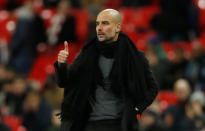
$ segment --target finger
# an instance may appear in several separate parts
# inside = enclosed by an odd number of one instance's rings
[[[68,54],[68,52],[64,50],[62,50],[61,49],[60,54]]]
[[[62,60],[58,60],[59,63],[67,63]]]
[[[67,59],[68,57],[64,55],[59,55],[58,57],[63,59]]]
[[[67,60],[63,58],[58,58],[58,62],[62,63],[66,63]]]
[[[66,41],[65,40],[64,45],[65,49],[64,50],[68,52],[68,42]]]
[[[57,55],[60,57],[68,58],[66,57],[68,57],[68,53],[61,53]]]
[[[69,56],[66,54],[59,54],[58,57],[67,58]]]

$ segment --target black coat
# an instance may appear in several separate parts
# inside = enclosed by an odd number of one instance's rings
[[[152,103],[156,96],[158,91],[158,87],[156,82],[154,79],[147,60],[142,52],[136,49],[136,48],[128,36],[121,32],[118,39],[119,43],[119,51],[116,55],[112,70],[114,78],[112,80],[118,82],[112,82],[117,87],[123,87],[123,94],[122,96],[125,107],[123,111],[122,118],[122,131],[132,131],[134,127],[136,120],[136,114],[140,114]],[[56,61],[55,65],[57,82],[60,87],[65,88],[64,101],[63,99],[61,116],[62,122],[62,131],[82,131],[88,118],[91,111],[91,107],[89,103],[88,99],[93,91],[93,87],[96,83],[92,81],[95,80],[95,68],[97,64],[97,53],[95,49],[96,38],[90,42],[84,47],[79,55],[71,65],[69,68],[66,64],[61,64],[59,65]],[[130,68],[125,70],[125,67]],[[135,59],[135,62],[131,61]],[[88,58],[85,57],[88,56]]]

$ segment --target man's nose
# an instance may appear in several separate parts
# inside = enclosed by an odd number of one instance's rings
[[[100,23],[97,27],[98,32],[99,31],[102,31],[102,25]]]

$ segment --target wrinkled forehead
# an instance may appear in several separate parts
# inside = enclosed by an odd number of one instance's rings
[[[107,21],[113,23],[111,22],[116,22],[115,17],[114,17],[112,12],[109,12],[108,11],[104,12],[99,13],[99,16],[98,14],[96,21],[98,22]]]

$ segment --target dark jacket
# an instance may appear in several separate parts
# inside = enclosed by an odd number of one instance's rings
[[[55,63],[57,82],[60,87],[65,88],[65,94],[62,106],[62,115],[61,113],[62,121],[62,131],[81,131],[85,125],[91,111],[91,107],[88,100],[89,96],[93,89],[92,87],[94,83],[95,75],[94,75],[96,65],[95,60],[96,59],[95,55],[97,55],[95,51],[92,51],[92,44],[97,40],[93,40],[84,47],[79,55],[75,60],[69,67],[65,64],[61,64]],[[125,55],[130,60],[133,54],[137,61],[133,64],[137,64],[137,70],[138,74],[135,73],[133,74],[134,70],[126,69],[122,68],[128,65],[133,66],[132,61],[127,61],[130,63],[124,62],[120,64],[115,62],[111,72],[116,72],[112,70],[117,70],[118,74],[114,73],[114,77],[122,82],[115,82],[115,86],[118,87],[123,86],[124,88],[122,97],[125,107],[123,110],[122,119],[122,131],[132,131],[135,125],[136,119],[136,114],[141,114],[152,102],[155,98],[158,91],[158,87],[156,82],[153,77],[147,60],[142,52],[136,49],[136,48],[128,36],[123,33],[121,33],[119,37],[119,49],[122,51],[118,54],[122,53],[122,56],[116,58],[122,60]],[[89,59],[82,59],[85,55],[89,55]],[[139,77],[132,77],[128,74],[137,75]],[[124,75],[130,76],[129,78],[125,78]],[[127,52],[123,52],[122,50],[130,50]],[[118,75],[120,75],[123,77],[118,78]],[[132,86],[134,88],[126,87],[128,86]],[[90,71],[85,73],[86,70]],[[93,45],[93,49],[95,48]],[[122,44],[127,43],[129,44]],[[135,80],[128,80],[133,79]],[[88,44],[91,43],[91,45]],[[138,110],[135,109],[138,108]]]

